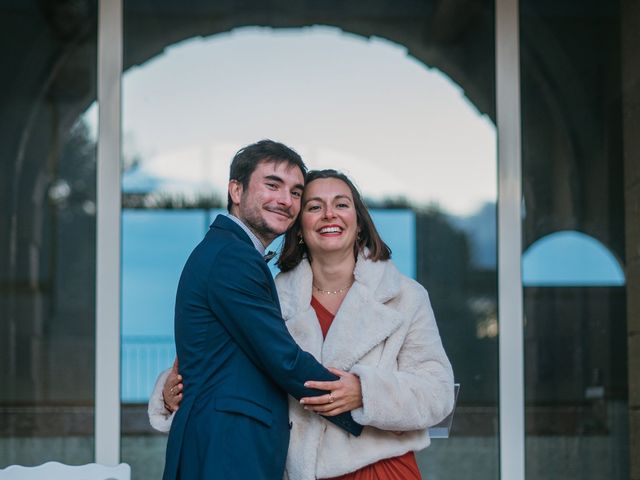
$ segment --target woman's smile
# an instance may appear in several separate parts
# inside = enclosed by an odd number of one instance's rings
[[[343,228],[337,225],[328,225],[319,229],[318,231],[321,235],[330,236],[334,236],[342,234]]]

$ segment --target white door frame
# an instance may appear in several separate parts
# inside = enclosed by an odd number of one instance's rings
[[[500,476],[502,480],[525,480],[523,304],[521,266],[521,152],[519,26],[518,0],[496,0],[495,9],[496,98],[498,151],[498,240],[500,439]],[[120,460],[120,372],[121,212],[120,158],[121,146],[121,87],[123,31],[122,24],[123,0],[99,0],[98,35],[98,98],[99,116],[97,164],[96,354],[95,455],[96,463],[117,464]]]
[[[496,12],[496,99],[498,146],[498,301],[499,323],[499,392],[500,464],[501,480],[525,480],[524,384],[523,297],[521,266],[522,244],[521,208],[522,196],[521,145],[519,6],[519,0],[496,0],[495,8]]]
[[[120,179],[122,43],[123,39],[122,20],[122,0],[99,0],[98,21],[98,78],[97,82],[98,112],[96,254],[96,326],[95,361],[95,462],[107,465],[117,465],[120,461],[120,388],[121,254],[121,183]]]

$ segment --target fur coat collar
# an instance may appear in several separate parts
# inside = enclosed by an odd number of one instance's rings
[[[363,407],[352,411],[353,419],[366,427],[360,437],[354,438],[315,414],[305,411],[295,399],[289,398],[290,421],[292,426],[287,463],[288,480],[310,480],[333,477],[356,470],[384,458],[389,458],[425,448],[429,443],[426,427],[440,421],[450,410],[452,405],[453,379],[450,365],[442,348],[427,293],[417,282],[401,274],[391,261],[370,261],[360,254],[354,270],[355,281],[343,301],[324,340],[316,314],[310,304],[312,292],[312,271],[308,261],[304,260],[293,270],[279,275],[276,280],[283,316],[290,332],[298,344],[325,365],[352,372],[360,377],[363,395]],[[401,436],[394,431],[404,431]]]
[[[393,263],[388,261],[373,262],[360,254],[355,267],[354,274],[355,280],[344,300],[324,341],[318,321],[308,321],[309,316],[316,317],[310,304],[312,292],[312,270],[309,262],[305,259],[293,270],[279,275],[276,280],[283,316],[291,333],[303,350],[310,352],[322,363],[347,371],[374,347],[392,334],[400,327],[402,320],[398,311],[385,304],[400,294],[402,280],[402,276]]]

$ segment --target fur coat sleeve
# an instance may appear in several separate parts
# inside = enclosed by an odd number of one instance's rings
[[[169,432],[175,412],[171,413],[165,409],[162,391],[167,378],[171,372],[171,368],[170,368],[160,373],[156,381],[148,403],[148,415],[151,426],[155,429],[164,433]]]
[[[418,303],[414,314],[406,329],[402,345],[398,347],[397,360],[397,369],[377,365],[355,364],[351,371],[360,377],[362,389],[363,407],[352,411],[353,418],[359,423],[385,430],[401,431],[423,429],[436,424],[448,415],[453,407],[453,376],[452,369],[442,346],[427,292],[423,290],[412,295]]]

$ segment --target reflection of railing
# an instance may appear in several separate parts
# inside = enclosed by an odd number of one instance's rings
[[[122,385],[121,398],[123,403],[147,403],[156,378],[159,373],[172,365],[175,355],[175,346],[172,336],[122,336]],[[449,416],[439,424],[429,429],[432,438],[449,438],[453,416],[453,411]],[[455,394],[457,399],[460,384],[456,384]]]
[[[143,403],[147,402],[157,376],[159,372],[171,366],[175,356],[175,346],[172,336],[122,336],[122,365],[121,398],[124,403]]]

